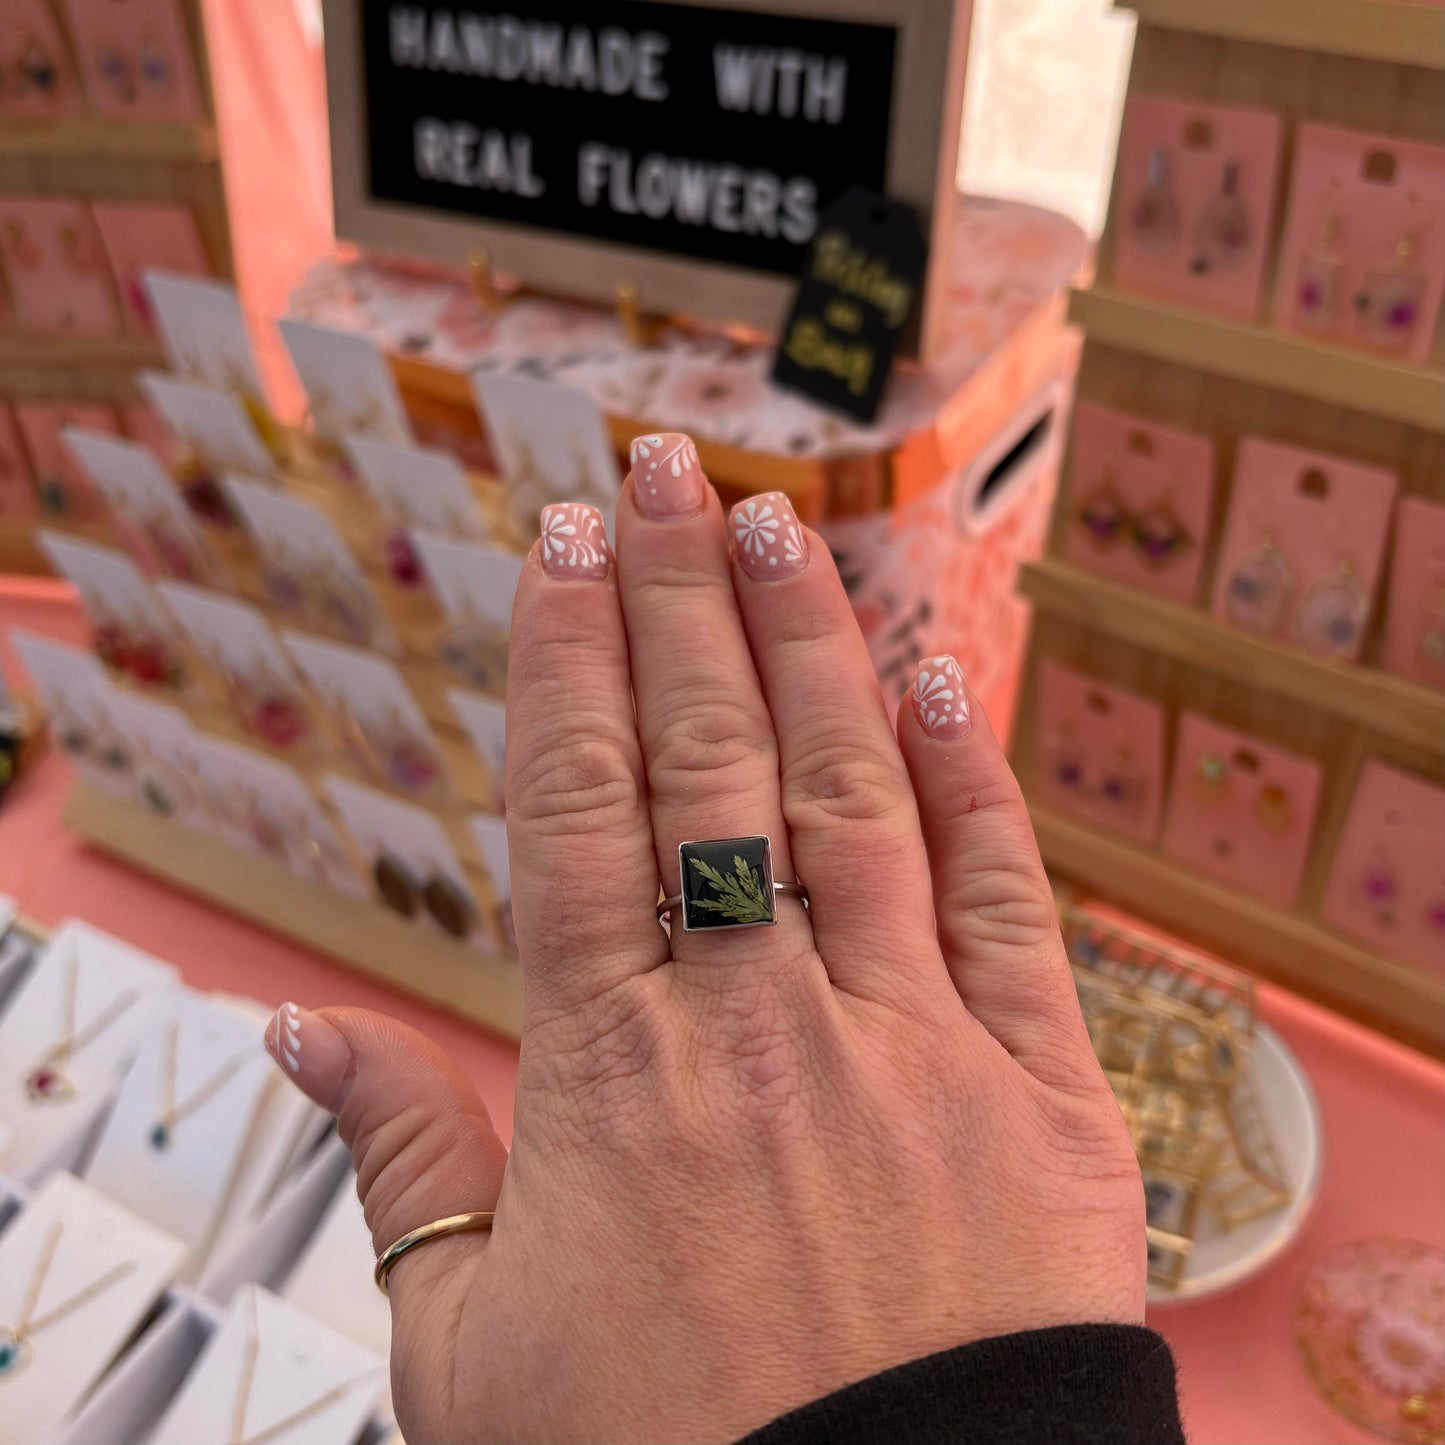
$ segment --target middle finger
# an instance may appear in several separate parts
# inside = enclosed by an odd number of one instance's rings
[[[618,576],[660,876],[667,895],[680,892],[678,847],[681,842],[766,834],[771,840],[774,878],[782,882],[794,877],[780,804],[777,742],[736,603],[721,506],[702,472],[691,440],[677,433],[640,437],[633,445],[631,478],[618,505]],[[811,928],[799,901],[778,897],[776,926],[768,931],[766,949],[751,929],[684,934],[678,911],[673,916],[673,958],[685,967],[745,965],[755,971],[765,958],[784,968],[813,953]]]

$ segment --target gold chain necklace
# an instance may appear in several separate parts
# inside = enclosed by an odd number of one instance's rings
[[[63,1229],[63,1222],[57,1221],[48,1232],[23,1303],[14,1323],[8,1326],[0,1325],[0,1384],[8,1376],[19,1372],[33,1357],[32,1339],[39,1333],[87,1304],[133,1271],[136,1263],[131,1260],[115,1266],[73,1295],[42,1314],[35,1314]]]
[[[168,1033],[167,1060],[163,1086],[163,1108],[148,1134],[148,1141],[153,1150],[164,1151],[170,1147],[176,1129],[181,1122],[215,1096],[249,1059],[249,1055],[237,1055],[229,1060],[186,1099],[178,1103],[174,1094],[177,1077],[179,1024],[173,1022]]]
[[[252,1328],[246,1347],[226,1445],[265,1445],[339,1401],[354,1387],[367,1377],[363,1374],[336,1386],[308,1404],[269,1426],[251,1435],[244,1433],[259,1351],[259,1340],[253,1296],[252,1311]]]
[[[74,1096],[75,1086],[65,1070],[74,1056],[100,1036],[140,998],[140,989],[132,989],[119,996],[106,1008],[79,1031],[75,1027],[79,964],[78,959],[72,958],[67,978],[64,1007],[64,1034],[26,1075],[23,1082],[26,1093],[32,1102],[60,1101]]]

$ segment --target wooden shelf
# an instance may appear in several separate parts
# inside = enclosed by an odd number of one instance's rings
[[[275,862],[232,849],[211,835],[179,826],[84,783],[75,784],[64,817],[70,827],[108,851],[167,881],[189,890],[272,931],[288,936],[403,990],[411,992],[515,1039],[521,1035],[522,975],[514,958],[480,952],[400,916],[373,902],[350,899],[308,881]]]
[[[0,573],[14,573],[34,575],[49,575],[52,570],[36,540],[36,533],[44,523],[42,518],[37,517],[20,520],[0,517]]]
[[[1031,814],[1044,861],[1052,874],[1077,883],[1133,913],[1282,984],[1364,1020],[1436,1056],[1445,1056],[1445,982],[1383,957],[1304,916],[1279,909],[1198,876],[1148,850],[1031,804]]]
[[[1445,69],[1445,7],[1406,0],[1118,0],[1116,8],[1134,12],[1143,24],[1186,32],[1433,69]]]
[[[210,163],[220,159],[216,127],[207,121],[191,124],[122,122],[108,121],[87,116],[58,120],[31,120],[9,117],[0,128],[0,158],[84,158],[166,163],[185,162]]]
[[[1445,753],[1445,694],[1377,669],[1328,662],[1296,648],[1229,627],[1201,609],[1177,604],[1096,576],[1050,558],[1024,568],[1020,589],[1041,609],[1109,637],[1225,675],[1236,685],[1266,692],[1438,756]]]
[[[109,369],[130,372],[145,368],[166,366],[164,352],[159,342],[151,338],[126,336],[79,338],[11,333],[0,335],[0,369],[13,368],[57,371]]]
[[[1325,346],[1260,324],[1236,322],[1098,288],[1071,293],[1069,320],[1085,329],[1089,340],[1256,384],[1272,387],[1352,410],[1407,423],[1438,433],[1445,432],[1445,371],[1409,365],[1350,350]]]

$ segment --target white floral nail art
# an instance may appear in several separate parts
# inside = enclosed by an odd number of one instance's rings
[[[299,1010],[294,1003],[286,1002],[278,1013],[277,1041],[282,1060],[289,1071],[294,1074],[299,1072],[301,1048]]]
[[[611,554],[601,513],[596,508],[581,503],[566,502],[547,505],[541,515],[542,564],[549,576],[562,579],[584,578],[594,579],[606,576],[610,564]]]
[[[634,438],[631,448],[631,460],[634,471],[639,470],[639,463],[645,464],[641,469],[653,474],[664,467],[675,478],[681,478],[686,471],[700,471],[700,463],[694,443],[690,437],[680,433],[664,435],[656,434]]]
[[[925,659],[919,664],[911,691],[911,700],[915,713],[925,730],[932,736],[949,739],[959,738],[967,732],[971,724],[965,684],[961,668],[952,656],[943,655]]]
[[[632,479],[635,499],[642,514],[655,519],[668,519],[696,514],[703,504],[706,484],[695,445],[690,437],[681,433],[663,433],[636,437],[631,446]]]
[[[739,503],[733,510],[731,518],[740,565],[753,580],[768,580],[793,576],[805,566],[808,559],[807,542],[790,503],[783,493],[771,493]]]

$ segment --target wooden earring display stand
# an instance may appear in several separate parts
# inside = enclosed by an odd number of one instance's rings
[[[1199,607],[1182,606],[1084,572],[1064,561],[1064,538],[1074,508],[1061,492],[1045,560],[1027,569],[1022,586],[1035,606],[1034,634],[1023,684],[1014,757],[1050,871],[1152,922],[1437,1054],[1445,1053],[1445,982],[1334,931],[1317,918],[1328,872],[1363,763],[1376,758],[1438,781],[1445,769],[1445,695],[1375,668],[1370,645],[1359,665],[1339,665],[1236,629]],[[1400,475],[1403,495],[1445,496],[1445,376],[1438,357],[1418,367],[1276,331],[1263,322],[1241,323],[1121,294],[1111,288],[1112,226],[1103,239],[1098,284],[1072,297],[1071,318],[1086,331],[1077,396],[1216,439],[1221,519],[1238,439],[1251,432],[1388,466]],[[1324,764],[1326,777],[1310,860],[1296,908],[1284,911],[1198,875],[1154,850],[1078,823],[1031,800],[1040,763],[1037,706],[1038,663],[1047,658],[1163,703],[1170,718],[1193,710]],[[1129,92],[1282,111],[1287,131],[1314,120],[1439,144],[1445,129],[1445,12],[1434,6],[1382,0],[1133,0],[1139,21]],[[1216,558],[1210,553],[1202,595],[1209,595]]]

